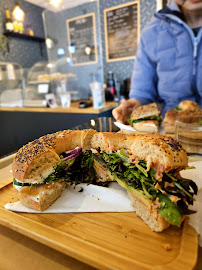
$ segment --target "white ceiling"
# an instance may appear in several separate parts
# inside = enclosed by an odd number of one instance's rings
[[[61,7],[56,9],[57,8],[53,8],[49,3],[49,0],[25,0],[25,1],[36,5],[46,9],[50,10],[54,12],[58,12],[63,10],[64,9],[71,8],[88,2],[92,2],[96,0],[63,0],[62,6]]]

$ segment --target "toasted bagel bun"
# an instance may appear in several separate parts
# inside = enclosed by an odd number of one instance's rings
[[[92,137],[91,144],[92,148],[104,150],[107,152],[120,150],[122,148],[126,149],[133,155],[134,159],[145,160],[149,169],[151,166],[158,169],[158,172],[167,172],[173,169],[177,168],[181,169],[187,166],[188,162],[188,158],[186,153],[182,146],[171,137],[164,135],[160,134],[156,134],[136,135],[137,136],[104,132],[102,133],[97,133]]]
[[[134,109],[131,115],[131,119],[134,119],[135,120],[143,118],[152,116],[157,115],[155,116],[159,115],[159,111],[156,103],[151,103],[146,105],[140,106]]]
[[[176,119],[183,116],[198,115],[202,115],[202,109],[200,107],[197,107],[193,108],[188,108],[178,112],[179,111],[169,109],[166,113],[163,121],[164,125],[164,129],[166,133],[175,133],[175,123]]]
[[[200,108],[199,104],[193,101],[189,100],[183,100],[185,101],[181,101],[178,106],[181,110],[185,110],[189,109],[192,110],[190,109]]]
[[[92,129],[79,131],[79,130],[74,131],[68,130],[61,131],[53,134],[49,134],[31,142],[21,148],[17,153],[14,158],[12,166],[13,176],[16,179],[21,182],[35,183],[39,183],[43,180],[39,176],[45,172],[45,176],[47,177],[52,167],[60,161],[59,155],[65,151],[74,149],[77,147],[83,148],[83,150],[90,149],[91,138],[96,131]]]
[[[62,192],[65,188],[65,184],[64,180],[57,180],[59,181],[48,183],[50,184],[43,184],[30,187],[31,186],[26,186],[21,188],[21,190],[17,190],[19,200],[20,200],[22,204],[30,208],[34,209],[38,211],[43,211],[47,209],[50,206],[61,196]]]

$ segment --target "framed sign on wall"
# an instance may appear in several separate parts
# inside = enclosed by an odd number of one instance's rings
[[[104,10],[105,30],[105,39],[106,57],[106,61],[109,62],[113,61],[126,60],[134,58],[137,50],[139,38],[140,28],[140,15],[139,1],[135,1],[107,9]]]
[[[69,53],[74,65],[83,65],[97,63],[97,50],[96,37],[95,18],[95,14],[93,13],[89,13],[91,14],[87,14],[67,20],[66,20],[69,49]]]

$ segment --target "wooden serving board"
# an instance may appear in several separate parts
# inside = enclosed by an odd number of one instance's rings
[[[197,260],[198,240],[198,236],[195,230],[185,221],[181,228],[171,227],[161,233],[152,232],[135,213],[82,213],[48,214],[39,214],[17,213],[6,210],[3,206],[9,202],[13,202],[17,201],[16,193],[12,185],[8,183],[12,180],[4,182],[6,183],[0,187],[0,223],[35,240],[96,268],[103,269],[170,269],[184,269],[193,269]],[[170,245],[171,250],[166,250],[166,245]]]

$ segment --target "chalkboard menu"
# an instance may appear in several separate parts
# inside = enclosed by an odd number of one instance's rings
[[[106,53],[106,57],[107,61],[115,61],[129,59],[134,58],[136,53],[139,37],[139,1],[135,1],[107,9],[104,10],[105,24],[105,35]]]
[[[68,39],[70,56],[71,56],[73,63],[73,65],[78,65],[89,64],[97,62],[97,55],[96,36],[95,23],[95,19],[94,12],[90,14],[82,15],[82,16],[74,18],[71,19],[66,21],[67,27]]]

